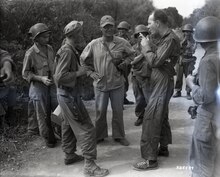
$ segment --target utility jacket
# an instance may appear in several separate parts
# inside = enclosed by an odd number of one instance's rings
[[[78,87],[77,82],[78,78],[76,77],[76,73],[78,69],[79,65],[79,58],[78,53],[74,47],[70,44],[69,43],[65,43],[58,51],[56,55],[55,64],[56,62],[56,67],[54,75],[55,85],[56,83],[57,88],[62,88],[57,90],[62,90],[62,89],[70,92],[75,95],[78,93]]]
[[[104,42],[102,37],[94,40],[89,43],[83,51],[80,57],[80,61],[82,65],[82,66],[86,67],[87,71],[88,76],[89,75],[93,72],[96,72],[102,77],[98,80],[93,82],[94,87],[101,90],[102,91],[106,91],[116,89],[122,87],[124,84],[124,78],[122,74],[116,67],[113,63],[112,60],[113,60],[112,56],[117,60],[121,60],[123,64],[129,65],[133,58],[134,51],[128,41],[122,38],[115,36],[114,35],[113,41],[110,43],[109,48],[111,55],[109,53],[108,49],[105,48]]]
[[[143,53],[146,57],[151,68],[157,68],[163,72],[164,72],[170,76],[171,77],[175,75],[176,74],[175,71],[174,67],[179,57],[180,53],[180,43],[179,38],[175,35],[173,31],[169,29],[161,38],[159,42],[158,41],[157,49],[154,51],[143,51]]]
[[[199,81],[199,86],[197,85],[193,87],[192,92],[192,96],[194,101],[204,109],[208,111],[213,113],[218,109],[217,104],[218,106],[217,101],[220,101],[220,97],[217,93],[218,88],[219,90],[219,86],[220,70],[219,72],[220,65],[219,56],[219,52],[216,47],[215,49],[213,46],[210,46],[205,53],[204,57],[202,58],[200,62],[198,71]]]

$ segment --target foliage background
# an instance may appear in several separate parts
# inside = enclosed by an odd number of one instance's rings
[[[188,18],[184,19],[183,23],[185,24],[187,23],[191,23],[194,27],[198,21],[203,18],[207,16],[214,16],[219,18],[220,20],[220,1],[218,0],[206,0],[206,1],[205,5],[201,8],[195,9],[193,12]]]
[[[16,84],[18,88],[18,93],[27,92],[28,86],[26,82],[22,79],[21,74],[22,65],[25,52],[32,44],[32,42],[29,38],[28,33],[29,28],[36,23],[41,22],[47,24],[52,31],[51,41],[50,42],[56,52],[58,50],[64,37],[63,34],[63,29],[67,23],[73,20],[79,20],[84,21],[84,35],[87,42],[89,42],[93,39],[99,37],[101,34],[99,28],[99,21],[102,16],[107,14],[113,16],[117,24],[124,20],[130,23],[134,30],[135,25],[142,24],[147,25],[147,20],[149,15],[155,8],[152,0],[45,0],[0,0],[0,47],[10,52],[17,66],[17,72],[16,70],[17,79]],[[171,28],[178,28],[187,23],[191,23],[194,26],[202,18],[209,15],[212,15],[220,18],[220,0],[206,0],[206,4],[202,8],[194,10],[190,17],[183,19],[183,18],[175,7],[167,7],[165,10],[169,18],[169,24]],[[82,94],[85,99],[91,99],[93,96],[93,89],[91,85],[91,81],[89,78],[85,78],[85,83],[81,83],[83,84]]]
[[[10,52],[17,66],[16,76],[17,74],[17,83],[18,93],[27,92],[28,84],[22,79],[21,74],[22,65],[25,52],[32,44],[32,42],[29,38],[28,31],[31,26],[39,22],[47,24],[52,31],[51,41],[50,42],[56,52],[58,50],[64,37],[63,34],[63,29],[67,23],[73,20],[77,20],[84,21],[84,35],[87,42],[90,42],[91,40],[100,36],[99,21],[102,16],[107,14],[113,16],[117,24],[123,20],[127,21],[133,26],[140,24],[147,24],[147,20],[150,13],[155,9],[151,0],[45,0],[1,0],[0,5],[0,14],[1,18],[0,29],[0,47]],[[173,27],[181,26],[182,20],[182,16],[179,15],[177,10],[173,7],[166,9],[170,20],[170,26]],[[81,95],[82,94],[85,99],[91,99],[94,95],[93,93],[92,82],[89,78],[85,78],[85,83],[82,83],[83,87]]]

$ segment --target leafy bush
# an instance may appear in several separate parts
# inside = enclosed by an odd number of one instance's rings
[[[39,22],[46,23],[52,32],[51,40],[50,42],[56,52],[58,50],[63,40],[63,29],[67,23],[73,20],[77,20],[84,21],[84,35],[87,42],[90,42],[91,40],[100,36],[99,21],[102,16],[107,14],[112,16],[115,18],[117,25],[120,21],[125,20],[129,22],[133,27],[138,24],[147,24],[147,18],[151,12],[155,9],[151,0],[46,0],[1,0],[0,5],[0,13],[1,17],[0,30],[0,47],[10,52],[17,66],[17,72],[16,70],[18,91],[20,94],[24,89],[27,90],[28,84],[22,79],[21,74],[23,60],[25,52],[32,44],[32,42],[29,38],[28,31],[31,26]],[[85,81],[82,95],[88,98],[92,98],[93,93],[92,82],[90,78],[85,78]],[[177,17],[178,11],[174,8],[167,9],[171,18]],[[172,21],[172,26],[177,24]],[[179,26],[180,21],[178,21]]]

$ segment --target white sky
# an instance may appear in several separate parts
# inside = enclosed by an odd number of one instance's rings
[[[178,10],[179,14],[183,16],[183,17],[187,17],[192,13],[194,9],[202,7],[205,3],[205,0],[153,0],[154,5],[155,7],[160,9],[161,8],[174,7]]]

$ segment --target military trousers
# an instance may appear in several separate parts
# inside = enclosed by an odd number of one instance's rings
[[[165,106],[166,106],[164,111],[163,118],[164,116],[161,130],[160,145],[161,146],[165,147],[168,146],[170,144],[172,144],[172,135],[171,128],[169,122],[169,103],[174,91],[174,80],[173,77],[169,78],[168,85],[168,89]]]
[[[145,109],[144,119],[143,122],[142,127],[141,144],[140,142],[141,150],[141,157],[147,160],[157,160],[157,157],[158,147],[161,140],[161,133],[165,133],[165,131],[167,131],[171,132],[170,127],[168,123],[168,118],[164,115],[169,112],[168,111],[168,107],[169,101],[167,100],[168,96],[169,93],[170,95],[170,80],[169,75],[157,68],[152,69],[151,79],[150,77],[151,94],[147,105]],[[168,136],[169,134],[170,133],[166,133]],[[167,125],[165,126],[163,128],[163,125]]]
[[[14,107],[16,106],[16,87],[14,86],[0,86],[0,115],[4,115],[6,119],[6,122],[10,125],[15,125],[16,119],[16,115],[14,111]]]
[[[110,99],[112,110],[112,137],[114,138],[121,139],[125,137],[124,125],[123,118],[123,104],[124,92],[124,88],[122,85],[122,87],[115,89],[107,91],[100,91],[99,89],[95,88],[95,96],[96,116],[96,120],[95,124],[96,128],[96,134],[97,140],[103,139],[107,137],[108,137],[108,133],[107,116],[107,110],[108,104]]]
[[[77,141],[78,141],[81,147],[84,158],[93,160],[96,159],[97,154],[96,147],[96,134],[95,129],[90,118],[86,109],[80,97],[78,96],[73,96],[70,94],[72,93],[63,95],[58,93],[57,97],[58,99],[59,104],[61,108],[62,126],[62,148],[65,154],[65,158],[71,158],[74,154],[76,150],[76,145]]]
[[[194,69],[195,61],[191,61],[193,62],[184,62],[181,64],[178,63],[176,67],[177,76],[176,81],[175,90],[178,91],[182,91],[183,81],[183,76],[185,76],[185,79],[188,75],[192,74],[192,73]],[[186,84],[186,88],[185,89],[187,93],[191,92],[191,90]]]
[[[135,98],[136,103],[135,110],[135,115],[138,117],[142,117],[144,116],[145,108],[147,105],[150,94],[150,89],[149,78],[147,78],[143,80],[140,81],[136,76],[132,76],[132,80],[133,90]]]
[[[220,174],[219,166],[220,164],[220,152],[219,148],[220,143],[219,142],[220,140],[216,137],[216,133],[219,128],[216,123],[213,113],[206,110],[199,106],[197,110],[197,118],[195,119],[194,128],[190,150],[190,165],[192,168],[192,176],[195,177],[218,177]],[[218,118],[219,120],[219,116],[218,114]]]
[[[54,87],[50,88],[42,87],[42,88],[41,92],[35,94],[35,96],[29,95],[30,99],[28,103],[28,132],[31,133],[37,134],[39,132],[41,136],[45,138],[46,140],[50,142],[54,142],[55,141],[55,137],[51,123],[51,113],[54,111],[58,104],[57,99],[55,96],[56,95],[56,91]]]

